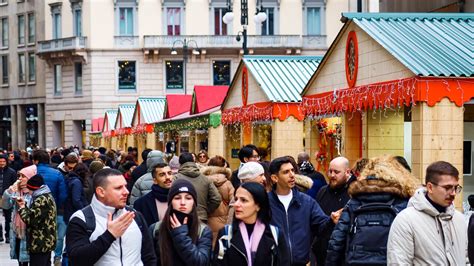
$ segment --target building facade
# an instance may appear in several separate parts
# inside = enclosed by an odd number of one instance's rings
[[[235,17],[232,23],[225,24],[222,19],[228,8],[228,0],[164,0],[160,1],[112,0],[95,1],[85,0],[44,0],[44,38],[38,42],[38,54],[46,63],[44,79],[46,86],[46,146],[51,147],[62,145],[89,145],[85,131],[90,131],[92,118],[103,116],[105,110],[117,108],[119,104],[132,104],[139,97],[153,97],[171,94],[191,94],[195,85],[229,85],[243,54],[242,43],[242,33],[243,27],[240,23],[241,10],[240,1],[229,1]],[[303,55],[323,55],[339,30],[341,25],[335,19],[350,7],[349,1],[299,0],[248,0],[247,46],[250,54]],[[254,15],[257,9],[266,13],[267,19],[261,24],[254,22]]]
[[[0,5],[0,70],[1,74],[0,83],[0,150],[10,150],[14,148],[23,148],[31,144],[36,144],[45,147],[45,87],[44,72],[44,63],[36,56],[37,40],[44,39],[44,32],[41,27],[44,23],[43,1],[13,1],[1,0]]]

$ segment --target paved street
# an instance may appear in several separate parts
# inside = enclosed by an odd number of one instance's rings
[[[3,266],[14,266],[19,264],[14,260],[11,260],[10,257],[10,246],[4,242],[1,242],[0,245],[0,265]],[[0,211],[0,221],[3,227],[4,223],[4,218]]]

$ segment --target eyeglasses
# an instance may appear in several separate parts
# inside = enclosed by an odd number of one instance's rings
[[[431,184],[444,188],[448,193],[452,193],[453,191],[457,194],[461,193],[462,189],[462,186],[460,185],[452,186],[454,185],[447,185],[441,186],[436,183],[432,182],[429,183],[433,183]]]
[[[200,155],[197,157],[202,158],[206,158],[206,155]]]

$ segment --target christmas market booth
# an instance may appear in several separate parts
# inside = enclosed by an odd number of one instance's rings
[[[92,119],[91,127],[91,131],[89,133],[89,138],[90,146],[98,147],[103,146],[105,144],[102,140],[102,131],[104,118],[102,117],[98,118]]]
[[[303,137],[304,128],[303,123],[304,116],[300,107],[301,93],[307,83],[318,67],[321,57],[317,56],[244,56],[240,63],[231,83],[230,87],[222,107],[222,123],[225,128],[225,157],[230,163],[232,168],[237,168],[240,162],[238,158],[238,150],[244,145],[252,143],[268,154],[266,160],[286,155],[296,156],[300,152],[304,150]]]
[[[135,147],[134,137],[132,131],[131,125],[134,112],[135,106],[134,104],[120,104],[118,107],[117,115],[115,123],[115,128],[114,132],[117,140],[117,148],[123,151],[127,151],[127,147]]]
[[[110,110],[106,110],[104,116],[103,120],[102,133],[102,142],[101,140],[102,145],[100,145],[108,149],[117,149],[117,139],[115,135],[115,124],[118,110],[116,109],[112,109]]]
[[[145,149],[158,149],[162,150],[164,148],[159,145],[157,147],[156,135],[154,129],[154,123],[155,123],[163,119],[163,113],[165,108],[166,100],[164,97],[139,97],[136,102],[134,111],[132,119],[132,133],[134,138],[134,142],[139,154]],[[139,156],[139,162],[143,161],[142,160],[141,156]]]
[[[303,91],[302,109],[307,120],[311,121],[314,132],[311,137],[310,146],[312,157],[333,148],[327,145],[334,145],[337,152],[354,162],[361,157],[371,157],[386,154],[405,156],[413,171],[423,184],[426,167],[434,161],[443,160],[450,162],[464,173],[466,191],[474,192],[474,180],[472,176],[472,141],[474,137],[474,110],[471,99],[474,95],[472,33],[474,18],[473,14],[428,13],[344,13],[342,19],[344,25]],[[328,118],[341,120],[334,126],[327,122]],[[321,136],[336,138],[331,144]]]
[[[170,98],[165,109],[165,119],[155,125],[156,133],[165,135],[165,152],[177,154],[181,152],[192,152],[197,154],[201,150],[207,150],[210,156],[223,154],[223,130],[220,124],[220,111],[221,105],[226,95],[228,88],[227,86],[207,86],[195,85],[193,94],[190,98],[180,99]],[[187,112],[181,113],[184,108],[184,100],[187,104]],[[181,105],[183,109],[176,110],[176,105]],[[173,101],[180,100],[180,104],[172,104]]]

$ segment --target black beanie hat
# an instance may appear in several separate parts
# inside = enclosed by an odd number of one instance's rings
[[[174,181],[173,182],[168,194],[168,205],[170,204],[175,195],[185,192],[191,194],[194,200],[195,206],[197,205],[197,193],[192,183],[184,179],[178,179]]]
[[[44,181],[43,177],[39,174],[36,174],[27,181],[27,187],[28,189],[33,191],[39,189],[43,184],[44,186]]]

